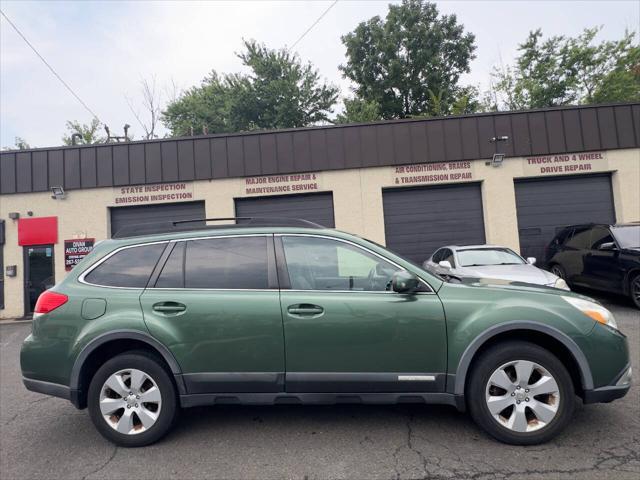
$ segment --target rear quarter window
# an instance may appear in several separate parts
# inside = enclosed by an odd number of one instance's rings
[[[117,287],[138,288],[142,288],[146,287],[149,278],[165,247],[165,244],[154,244],[131,247],[123,249],[110,256],[87,274],[84,278],[85,282],[96,285]]]

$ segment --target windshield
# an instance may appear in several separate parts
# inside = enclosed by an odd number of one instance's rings
[[[612,227],[611,230],[618,244],[622,248],[640,248],[640,225],[634,225],[632,226],[628,226]]]
[[[484,248],[480,249],[476,249],[458,250],[457,254],[460,267],[479,266],[525,264],[525,261],[518,255],[514,252],[508,249],[491,249]]]

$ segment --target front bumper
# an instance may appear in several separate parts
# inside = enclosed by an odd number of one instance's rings
[[[584,404],[601,403],[607,403],[625,396],[630,389],[631,384],[620,386],[609,386],[585,391],[583,401]]]
[[[590,390],[585,391],[583,401],[585,404],[598,403],[607,403],[623,397],[627,394],[631,387],[632,369],[631,365],[626,365],[611,385]]]

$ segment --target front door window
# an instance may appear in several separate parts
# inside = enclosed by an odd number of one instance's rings
[[[373,254],[347,243],[324,238],[297,236],[283,237],[283,244],[292,290],[372,291],[390,291],[393,274],[400,268]]]

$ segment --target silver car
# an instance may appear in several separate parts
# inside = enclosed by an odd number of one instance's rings
[[[503,280],[523,282],[548,286],[562,289],[569,290],[567,283],[561,278],[551,273],[534,266],[537,258],[532,257],[525,259],[507,247],[490,245],[471,245],[469,246],[446,246],[439,249],[427,260],[423,263],[423,267],[428,270],[440,275],[451,275],[465,277],[490,278]]]

